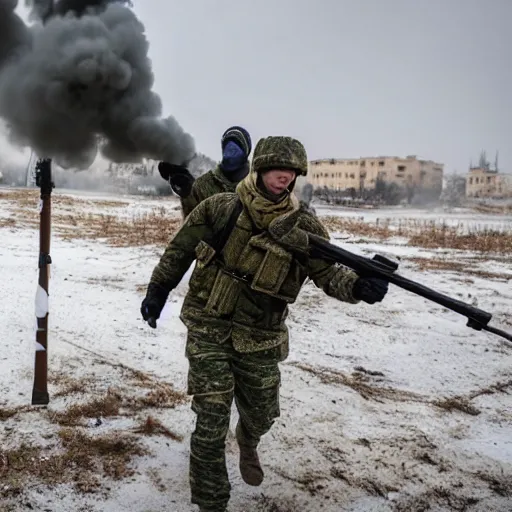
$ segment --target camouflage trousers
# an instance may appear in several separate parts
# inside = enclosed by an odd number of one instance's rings
[[[229,339],[222,343],[212,342],[204,339],[206,336],[189,332],[187,346],[187,356],[189,361],[188,394],[193,395],[192,410],[197,414],[195,431],[191,435],[190,456],[191,502],[209,510],[224,510],[229,500],[231,488],[226,467],[225,440],[229,429],[232,403],[234,398],[244,430],[255,447],[261,438],[271,427],[274,421],[280,415],[279,402],[280,372],[278,362],[280,355],[279,347],[259,352],[245,354],[235,351]]]

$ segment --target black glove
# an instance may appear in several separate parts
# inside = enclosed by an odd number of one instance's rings
[[[152,328],[156,328],[156,320],[158,319],[167,299],[168,293],[162,288],[156,285],[149,284],[146,296],[142,302],[140,310],[143,318]]]
[[[159,172],[162,178],[170,183],[172,190],[180,197],[187,197],[190,193],[195,179],[189,171],[186,166],[173,164],[163,161],[158,164]]]
[[[357,300],[362,300],[370,304],[374,304],[377,302],[381,302],[385,296],[388,290],[388,282],[382,279],[369,277],[370,278],[359,278],[354,284],[352,292],[353,297]]]

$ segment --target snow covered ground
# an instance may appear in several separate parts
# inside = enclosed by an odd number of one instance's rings
[[[181,512],[197,510],[188,502],[188,443],[194,420],[185,392],[187,364],[184,354],[186,330],[177,317],[187,288],[186,278],[172,294],[155,331],[143,323],[138,310],[150,275],[164,245],[137,247],[105,239],[63,235],[80,226],[76,219],[100,213],[127,220],[146,211],[179,218],[178,202],[170,198],[118,197],[55,190],[54,216],[58,221],[52,234],[49,336],[50,405],[46,408],[31,407],[35,329],[34,300],[38,275],[37,195],[0,188],[1,338],[4,349],[0,355],[0,506],[1,512],[32,510],[58,512],[124,511],[129,512]],[[512,346],[491,334],[466,328],[465,318],[393,286],[382,305],[348,305],[333,300],[308,283],[290,313],[291,354],[283,366],[281,417],[260,445],[266,477],[261,488],[246,487],[238,473],[236,444],[232,431],[226,445],[233,490],[229,511],[379,511],[512,511]],[[378,251],[401,257],[401,274],[493,313],[492,325],[512,331],[512,263],[510,254],[480,256],[477,252],[429,250],[406,245],[404,240],[363,240],[346,233],[334,233],[336,242],[358,253],[370,255]],[[318,215],[364,215],[367,221],[383,218],[441,217],[439,213],[403,210],[360,212],[317,208]],[[510,218],[457,212],[442,214],[451,224],[506,225]],[[442,258],[444,269],[420,270],[421,257],[430,262]]]

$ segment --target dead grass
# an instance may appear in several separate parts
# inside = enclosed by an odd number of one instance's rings
[[[427,230],[418,234],[412,235],[409,239],[408,245],[434,249],[443,248],[447,248],[459,250],[468,250],[489,253],[512,253],[512,232],[504,233],[499,231],[487,230],[465,234],[458,233],[456,229],[443,226],[442,228]]]
[[[188,397],[183,393],[175,390],[172,386],[161,384],[140,397],[129,399],[125,405],[134,411],[150,408],[157,408],[161,409],[170,408],[174,408],[179,405],[186,403]]]
[[[3,227],[11,228],[16,226],[16,221],[14,218],[10,217],[11,218],[0,218],[0,228],[5,228]]]
[[[165,208],[155,208],[151,212],[135,215],[129,218],[122,218],[112,214],[91,213],[91,207],[98,208],[122,207],[128,204],[122,201],[86,199],[54,194],[52,198],[52,225],[54,232],[66,239],[90,239],[103,241],[114,247],[140,246],[157,244],[165,245],[181,226],[182,218],[169,214]],[[482,253],[496,253],[507,254],[512,253],[512,229],[494,230],[484,225],[468,231],[463,224],[451,226],[433,221],[426,221],[419,219],[378,219],[372,225],[361,218],[326,216],[320,218],[330,232],[345,232],[355,236],[385,240],[395,236],[408,237],[408,245],[413,246],[436,249],[440,248],[476,251]],[[39,191],[36,189],[0,191],[0,199],[11,202],[14,218],[0,220],[0,228],[20,226],[38,228],[39,218],[35,208],[39,199]]]
[[[113,393],[109,392],[104,396],[83,404],[75,404],[67,408],[66,411],[50,413],[50,417],[51,421],[57,423],[62,426],[77,426],[81,425],[84,418],[97,418],[114,417],[119,415],[122,402],[119,396]]]
[[[131,464],[135,457],[144,455],[148,452],[140,443],[136,437],[125,433],[116,433],[100,436],[90,436],[80,431],[72,429],[62,429],[59,433],[59,446],[46,448],[25,444],[10,450],[0,450],[0,479],[2,483],[0,495],[5,498],[22,494],[28,484],[33,485],[34,480],[50,486],[65,483],[73,484],[80,492],[95,492],[101,485],[101,479],[106,477],[117,481],[134,474]]]
[[[458,411],[474,416],[478,415],[482,412],[470,403],[472,400],[480,396],[487,395],[491,395],[497,393],[507,393],[507,390],[512,387],[512,378],[511,380],[496,383],[474,391],[469,393],[465,396],[456,396],[442,399],[434,400],[432,404],[449,412]]]
[[[0,421],[5,421],[15,416],[20,413],[27,412],[34,409],[31,406],[27,405],[22,405],[24,406],[12,407],[6,408],[0,407]]]
[[[139,426],[134,429],[134,432],[148,436],[158,435],[162,435],[175,441],[181,442],[183,440],[183,436],[177,434],[171,431],[171,430],[161,423],[161,421],[152,417],[153,416],[148,416]]]
[[[48,377],[48,382],[53,385],[59,387],[59,389],[51,394],[53,398],[64,397],[69,396],[75,394],[84,393],[87,389],[89,384],[85,378],[77,379],[64,374],[54,374],[50,373]]]
[[[177,391],[169,385],[161,384],[155,384],[152,389],[139,396],[134,396],[132,392],[128,392],[123,389],[111,389],[104,395],[83,403],[73,404],[63,411],[49,413],[51,421],[62,426],[78,426],[83,425],[85,419],[96,419],[130,415],[148,409],[168,409],[186,403],[187,397],[184,393]]]
[[[277,498],[271,497],[263,494],[253,498],[253,504],[247,509],[256,512],[295,512],[301,508],[296,506],[298,504],[283,498]]]
[[[471,261],[456,261],[444,259],[425,258],[411,257],[406,260],[418,265],[420,271],[440,270],[456,272],[466,275],[470,275],[487,279],[512,279],[512,274],[492,272],[473,268]]]
[[[60,207],[92,206],[109,208],[116,207],[124,207],[130,204],[122,200],[96,199],[91,199],[75,197],[56,193],[52,193],[51,201],[53,206]],[[40,192],[37,187],[32,189],[13,189],[0,191],[0,200],[13,202],[20,207],[34,207],[38,203],[40,196]]]
[[[418,247],[437,249],[441,248],[461,250],[468,250],[486,253],[503,253],[507,254],[512,252],[512,228],[506,228],[502,230],[493,229],[483,226],[469,230],[462,224],[451,226],[433,221],[427,221],[415,219],[401,219],[392,223],[390,219],[377,219],[375,224],[371,224],[360,218],[328,216],[320,218],[330,232],[345,232],[355,236],[387,240],[394,236],[398,236],[408,238],[408,245]]]
[[[331,476],[339,480],[343,481],[349,486],[358,488],[373,496],[378,496],[386,498],[390,492],[398,492],[399,490],[396,486],[382,483],[377,481],[376,479],[369,478],[364,476],[356,475],[349,471],[345,471],[341,468],[335,466],[331,471]]]
[[[123,247],[142,246],[155,244],[166,245],[172,235],[176,233],[181,226],[181,219],[169,215],[165,209],[158,208],[146,213],[135,215],[129,218],[121,218],[114,215],[81,212],[70,214],[52,214],[52,229],[65,240],[86,239],[103,241],[114,247]],[[17,219],[24,219],[24,226],[35,228],[39,226],[39,217],[30,211],[19,211],[15,213]]]
[[[508,214],[512,213],[512,204],[497,205],[477,204],[472,208],[476,211],[480,213],[488,213],[500,215],[504,214]]]
[[[398,502],[393,504],[392,512],[425,512],[433,510],[448,510],[456,512],[465,512],[471,509],[468,508],[478,503],[481,499],[467,495],[463,488],[459,489],[455,489],[447,487],[435,486],[427,491],[414,496],[406,495]]]
[[[359,236],[383,239],[390,238],[394,234],[389,221],[383,222],[377,222],[377,225],[370,224],[359,218],[342,217],[334,216],[326,216],[320,218],[325,227],[331,232],[347,232],[352,235]]]
[[[301,363],[289,363],[293,366],[316,376],[322,383],[327,384],[341,385],[349,387],[355,391],[366,400],[372,400],[382,402],[387,399],[400,402],[409,401],[425,402],[426,398],[414,393],[389,387],[378,386],[371,383],[370,378],[364,373],[357,371],[350,376],[340,371]]]
[[[442,399],[434,400],[432,404],[440,408],[450,412],[457,411],[465,413],[474,416],[480,415],[481,411],[470,403],[469,399],[464,397],[454,397]]]
[[[504,475],[494,475],[480,471],[474,475],[484,482],[488,484],[490,490],[499,495],[505,497],[512,496],[512,482],[508,476]]]
[[[149,212],[135,215],[125,218],[112,214],[90,212],[94,208],[107,208],[128,206],[128,202],[109,200],[85,199],[56,194],[52,196],[52,230],[66,240],[81,239],[101,240],[115,247],[141,246],[156,244],[167,244],[170,237],[180,228],[182,219],[169,214],[165,208],[155,208]],[[36,209],[39,199],[39,191],[35,189],[0,191],[0,199],[11,203],[12,218],[0,220],[0,227],[10,227],[19,226],[33,228],[38,228],[40,219]]]
[[[388,400],[403,402],[416,402],[429,404],[449,412],[458,411],[475,417],[482,412],[470,402],[479,396],[500,393],[507,393],[512,386],[512,380],[495,383],[467,394],[466,396],[456,396],[431,400],[424,396],[411,392],[389,387],[378,386],[371,381],[372,376],[382,376],[382,372],[369,372],[357,366],[356,371],[349,375],[337,370],[300,363],[290,363],[290,365],[312,374],[325,384],[346,386],[357,392],[363,399],[381,402]]]

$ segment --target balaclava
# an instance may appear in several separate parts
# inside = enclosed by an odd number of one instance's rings
[[[239,181],[247,175],[249,169],[247,163],[252,147],[251,139],[249,133],[243,128],[238,126],[234,126],[225,131],[221,139],[222,155],[222,160],[220,166],[227,178],[235,182]]]

